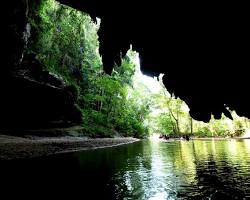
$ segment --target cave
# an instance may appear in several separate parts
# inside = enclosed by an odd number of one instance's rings
[[[136,51],[140,53],[141,62],[143,73],[150,74],[165,73],[165,84],[168,90],[185,101],[191,109],[190,112],[192,117],[204,121],[209,121],[211,113],[218,119],[223,113],[230,117],[226,107],[236,111],[241,115],[249,117],[249,110],[247,105],[248,99],[247,89],[248,85],[247,80],[247,65],[248,61],[247,48],[249,41],[247,36],[249,32],[246,26],[246,12],[243,8],[244,5],[203,3],[198,4],[194,3],[143,3],[131,1],[124,1],[107,6],[103,3],[98,1],[87,1],[81,2],[75,1],[59,0],[63,3],[84,11],[89,13],[94,18],[99,16],[102,20],[101,28],[99,33],[101,45],[100,52],[103,57],[104,68],[108,74],[111,70],[114,63],[120,63],[120,54],[124,54],[131,43]]]
[[[249,138],[232,137],[190,138],[188,134],[172,138],[164,134],[159,137],[147,140],[127,136],[115,138],[111,133],[109,138],[92,138],[83,134],[86,125],[93,129],[87,122],[86,113],[84,118],[81,109],[77,103],[79,95],[78,88],[67,83],[64,79],[45,68],[34,53],[26,54],[30,42],[36,39],[39,33],[33,30],[29,17],[31,16],[38,21],[37,9],[43,0],[14,0],[5,2],[2,11],[4,22],[2,64],[0,71],[0,88],[1,92],[0,105],[0,169],[2,196],[6,193],[9,197],[17,193],[21,196],[45,195],[75,199],[82,197],[93,199],[119,199],[244,199],[250,197],[250,155],[250,143]],[[109,77],[113,82],[112,71],[120,68],[129,49],[138,52],[138,59],[142,72],[139,77],[146,75],[160,78],[170,95],[185,103],[192,133],[194,119],[206,125],[211,120],[223,118],[232,119],[231,110],[242,116],[249,135],[250,131],[249,120],[250,112],[248,92],[249,32],[247,25],[247,6],[239,3],[171,2],[121,0],[116,2],[107,2],[95,0],[56,0],[61,4],[86,13],[93,22],[101,21],[98,32],[99,48],[103,66],[100,76]],[[83,79],[76,68],[72,68],[75,78]],[[97,103],[95,109],[100,111],[101,103]],[[107,125],[101,117],[98,122]],[[116,135],[113,125],[108,131],[112,130]],[[112,96],[113,89],[107,96]],[[240,125],[239,136],[242,132]],[[68,39],[72,43],[73,37]],[[123,99],[119,95],[116,99]]]
[[[195,119],[208,122],[212,113],[218,120],[223,112],[226,116],[231,117],[227,109],[234,110],[241,116],[250,117],[248,90],[248,78],[247,67],[249,63],[247,46],[249,44],[246,13],[242,5],[203,3],[141,3],[127,0],[117,3],[113,3],[108,6],[101,2],[94,0],[77,1],[59,0],[62,4],[68,5],[79,10],[89,13],[94,21],[98,16],[102,21],[99,33],[100,51],[106,73],[111,73],[114,63],[119,64],[131,44],[133,45],[133,50],[139,52],[143,73],[153,76],[164,72],[164,84],[171,93],[185,101],[190,108],[190,114]],[[1,116],[2,126],[8,126],[12,124],[16,126],[26,126],[28,121],[32,121],[34,126],[42,122],[46,124],[50,121],[59,121],[63,119],[72,123],[80,121],[80,114],[74,106],[74,91],[64,86],[62,82],[42,71],[34,59],[29,57],[31,63],[24,65],[23,52],[30,36],[29,25],[26,18],[35,6],[29,1],[15,1],[15,4],[7,3],[5,19],[7,26],[3,30],[5,37],[4,55],[2,59],[1,78]],[[32,78],[23,76],[23,72],[29,70]],[[45,98],[49,95],[55,96],[51,102]]]

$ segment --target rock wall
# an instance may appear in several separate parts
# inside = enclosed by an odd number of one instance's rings
[[[33,8],[34,2],[26,0],[16,0],[7,2],[4,15],[6,26],[3,30],[4,34],[4,55],[1,61],[0,76],[0,89],[1,93],[0,104],[0,129],[38,128],[52,126],[64,126],[70,124],[79,123],[81,120],[81,113],[75,105],[77,96],[77,92],[74,87],[68,86],[59,78],[47,71],[44,71],[42,66],[36,59],[35,55],[31,55],[28,57],[24,57],[24,52],[30,36],[30,26],[27,19],[29,12],[31,12]],[[36,5],[38,5],[40,1],[36,1]]]

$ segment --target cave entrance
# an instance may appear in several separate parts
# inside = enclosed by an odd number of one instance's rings
[[[244,117],[239,117],[235,111],[229,111],[233,118],[234,119],[229,119],[223,113],[221,119],[216,119],[212,114],[210,122],[206,123],[192,119],[189,113],[189,109],[186,103],[179,98],[175,98],[174,94],[170,94],[163,83],[163,78],[164,74],[161,74],[157,77],[147,76],[142,73],[140,69],[140,65],[139,54],[136,54],[133,59],[136,66],[135,74],[133,78],[133,86],[130,91],[130,93],[135,93],[140,97],[138,100],[137,105],[147,105],[148,110],[147,111],[148,115],[144,118],[144,124],[148,127],[150,136],[153,137],[169,138],[184,137],[238,137],[249,137],[250,124],[248,119]]]
[[[160,73],[159,77],[150,77],[142,74],[140,70],[140,63],[139,54],[134,51],[132,46],[125,56],[120,55],[121,63],[114,65],[110,75],[105,73],[103,67],[103,59],[99,53],[98,31],[102,20],[98,19],[94,22],[89,15],[66,6],[60,4],[53,0],[46,0],[29,15],[29,22],[31,29],[31,35],[25,56],[23,60],[22,70],[29,79],[35,81],[40,84],[43,83],[51,92],[52,98],[44,98],[45,95],[38,95],[46,105],[40,109],[31,109],[38,112],[34,113],[44,119],[62,121],[71,124],[80,124],[86,134],[95,137],[111,137],[115,135],[142,137],[146,137],[155,133],[166,135],[170,137],[180,137],[184,135],[205,136],[226,136],[230,137],[242,135],[249,127],[249,120],[240,117],[234,112],[230,111],[233,116],[233,120],[228,119],[223,114],[221,119],[217,120],[212,116],[211,120],[207,123],[200,122],[192,119],[189,114],[189,109],[185,102],[171,94],[166,90],[162,79],[164,75]],[[46,117],[47,112],[43,112],[49,109],[50,115]]]

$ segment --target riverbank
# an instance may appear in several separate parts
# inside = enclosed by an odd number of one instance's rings
[[[189,137],[191,138],[187,141],[193,140],[209,141],[214,140],[214,141],[227,140],[241,140],[250,139],[250,137]],[[186,141],[188,140],[181,138],[172,138],[166,139],[158,138],[154,138],[152,139],[164,142],[181,141]]]
[[[35,136],[29,137],[21,137],[5,135],[0,135],[0,160],[6,160],[21,159],[37,157],[51,155],[61,153],[80,151],[107,147],[111,147],[135,142],[140,140],[135,138],[129,137],[102,138],[98,138],[94,139],[86,137],[75,137],[71,136],[53,137],[39,137]]]
[[[250,137],[194,137],[190,139],[195,140],[233,140],[231,139],[239,140],[246,139],[250,139]]]

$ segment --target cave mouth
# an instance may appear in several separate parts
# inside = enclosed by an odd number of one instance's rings
[[[250,131],[250,122],[247,118],[238,116],[235,111],[231,111],[227,108],[232,118],[229,118],[223,114],[220,119],[217,119],[211,114],[209,122],[205,123],[201,121],[196,120],[191,117],[189,112],[190,110],[187,104],[182,100],[169,93],[163,83],[164,74],[160,74],[159,76],[145,75],[141,70],[139,53],[135,53],[132,59],[135,65],[135,73],[133,76],[133,84],[128,93],[128,97],[132,93],[136,93],[140,98],[136,100],[139,107],[141,104],[148,105],[148,113],[143,122],[149,128],[149,137],[156,138],[162,137],[162,135],[166,136],[170,138],[182,137],[186,135],[193,137],[242,137],[247,138]]]
[[[223,20],[212,10],[203,14],[204,8],[194,11],[187,6],[183,9],[168,9],[160,4],[143,2],[151,9],[142,9],[134,8],[128,13],[129,3],[121,7],[120,1],[114,4],[115,9],[105,8],[106,2],[94,0],[79,1],[73,0],[58,0],[86,13],[58,4],[55,0],[33,1],[5,1],[7,5],[5,20],[9,23],[4,32],[7,45],[0,70],[0,117],[0,171],[2,196],[16,194],[8,191],[18,191],[19,195],[34,197],[34,193],[46,196],[50,195],[76,197],[83,196],[92,199],[132,199],[164,199],[168,198],[213,199],[243,199],[250,196],[249,184],[250,140],[242,140],[242,136],[249,137],[250,129],[249,120],[243,116],[250,116],[248,90],[248,75],[245,62],[248,56],[243,47],[248,47],[248,34],[244,13],[227,20],[222,11]],[[134,138],[145,138],[156,135],[157,140],[139,140]],[[96,22],[92,21],[100,16],[102,23]],[[114,148],[92,149],[109,146]],[[134,47],[128,51],[130,43]],[[73,153],[53,155],[73,151]],[[223,6],[223,10],[232,11]],[[130,30],[131,21],[135,20]],[[194,119],[208,121],[206,123]],[[195,140],[188,141],[191,136]],[[224,72],[218,72],[219,67]],[[144,75],[150,73],[150,78]],[[159,12],[158,5],[162,7]],[[131,142],[136,143],[124,145]]]
[[[249,56],[247,52],[249,30],[246,29],[247,17],[244,15],[248,12],[241,5],[223,4],[212,4],[201,3],[197,4],[188,2],[182,3],[173,2],[163,3],[141,3],[128,0],[120,3],[113,3],[112,6],[105,6],[105,3],[94,0],[81,3],[75,1],[63,0],[59,0],[59,2],[90,14],[92,18],[99,17],[103,20],[99,31],[100,51],[102,58],[105,71],[111,73],[114,63],[121,63],[121,54],[124,56],[132,43],[134,50],[140,53],[142,68],[142,72],[153,75],[163,73],[169,76],[164,82],[169,91],[179,97],[187,103],[190,109],[191,116],[195,119],[208,122],[212,113],[216,119],[220,118],[222,113],[230,118],[231,117],[226,107],[237,112],[241,116],[249,117],[250,110],[248,105],[249,99],[247,92],[248,90],[248,80],[246,64],[249,63]]]
[[[141,70],[146,74],[150,73],[152,77],[157,74],[164,73],[162,81],[170,93],[186,102],[190,110],[190,114],[192,118],[208,122],[212,114],[216,120],[222,117],[221,113],[232,119],[231,115],[229,110],[237,110],[240,116],[247,115],[247,111],[236,105],[239,99],[242,99],[242,106],[248,99],[230,94],[230,88],[235,92],[234,84],[239,82],[226,81],[223,87],[217,87],[217,80],[223,82],[220,76],[213,72],[216,67],[205,71],[207,75],[200,75],[195,72],[193,77],[193,71],[188,68],[179,67],[183,62],[177,62],[176,66],[169,62],[172,58],[176,61],[183,60],[189,61],[187,56],[177,59],[178,52],[176,47],[169,54],[169,50],[161,51],[159,46],[152,44],[164,44],[163,33],[158,35],[157,30],[152,30],[156,40],[145,42],[143,37],[138,38],[141,34],[135,24],[143,30],[144,24],[139,22],[144,19],[133,16],[124,19],[124,13],[111,12],[110,15],[117,15],[117,20],[122,19],[119,27],[115,27],[111,21],[116,18],[109,18],[107,12],[96,13],[87,6],[86,11],[91,15],[78,11],[83,9],[73,3],[59,1],[78,9],[76,10],[52,0],[45,0],[41,4],[19,5],[21,9],[13,15],[13,19],[20,17],[19,24],[14,24],[15,29],[9,29],[14,38],[12,42],[20,45],[10,54],[14,63],[5,66],[10,66],[8,74],[3,80],[7,83],[8,87],[1,86],[5,94],[1,101],[1,106],[9,109],[3,109],[3,121],[7,127],[12,123],[16,123],[16,127],[41,126],[70,126],[76,124],[80,124],[89,113],[82,112],[82,108],[91,107],[95,104],[97,110],[102,107],[102,103],[86,102],[86,95],[90,90],[90,85],[99,84],[109,76],[103,78],[104,71],[109,73],[118,72],[112,75],[109,81],[114,81],[116,75],[132,74],[133,70],[129,65],[129,58],[125,56],[129,45],[133,43],[133,50],[140,53]],[[131,30],[136,30],[135,33],[124,31],[125,25],[132,19]],[[125,72],[118,68],[123,62],[128,65]],[[102,77],[98,84],[91,80],[95,73],[94,79]],[[131,80],[123,77],[123,84],[130,84]],[[243,94],[241,86],[237,88],[239,96]],[[196,87],[197,83],[201,83],[203,90]],[[21,26],[24,27],[24,31],[16,32]],[[168,66],[166,70],[162,70],[160,66]],[[153,14],[150,23],[155,22]],[[163,26],[163,23],[156,23],[159,27]],[[220,100],[228,97],[229,101]],[[240,80],[246,81],[243,76]],[[23,54],[22,48],[26,49]],[[180,44],[181,40],[175,44]],[[24,17],[23,24],[21,22]],[[172,47],[172,43],[168,44]]]

